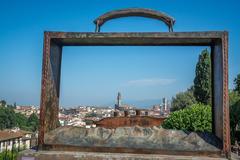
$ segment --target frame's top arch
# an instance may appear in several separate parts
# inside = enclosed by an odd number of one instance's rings
[[[94,22],[96,25],[96,30],[94,31],[98,32],[100,31],[100,27],[106,22],[109,20],[122,17],[137,16],[151,18],[163,21],[168,27],[169,28],[169,32],[173,32],[173,26],[175,22],[174,18],[173,18],[166,14],[161,12],[149,9],[139,8],[127,8],[129,9],[124,9],[111,11],[104,14],[98,17]]]

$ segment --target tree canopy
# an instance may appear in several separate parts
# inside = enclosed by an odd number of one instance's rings
[[[193,89],[191,88],[184,92],[179,92],[181,93],[176,94],[176,96],[172,98],[172,103],[171,107],[172,106],[171,110],[174,111],[178,110],[183,109],[188,106],[190,106],[196,103],[196,100],[193,94]]]
[[[240,95],[240,74],[238,74],[236,78],[234,80],[235,87],[234,90],[238,92]]]
[[[6,105],[6,101],[5,100],[1,100],[0,103],[0,105],[4,107]]]
[[[235,103],[231,105],[230,106],[230,122],[231,138],[231,142],[234,144],[235,139],[237,135],[236,134],[237,128],[240,124],[240,100]]]
[[[10,108],[6,107],[1,107],[0,110],[0,128],[1,130],[7,128],[12,128],[16,126],[17,125],[16,120],[16,116],[14,110]]]
[[[31,130],[36,131],[38,128],[39,124],[39,120],[36,114],[34,113],[32,114],[31,114],[27,121],[27,126],[30,126],[31,128]]]
[[[211,62],[210,55],[207,49],[206,49],[204,50],[203,50],[199,57],[196,67],[195,73],[194,86],[194,96],[199,103],[207,104],[211,104]]]
[[[6,129],[10,129],[15,127],[19,127],[21,129],[31,131],[36,131],[39,125],[39,121],[37,115],[34,113],[29,116],[29,118],[24,115],[20,113],[15,113],[13,108],[11,107],[0,107],[0,130]]]
[[[238,74],[234,81],[235,87],[234,85],[234,89],[229,91],[229,98],[230,116],[230,123],[231,139],[231,143],[234,144],[237,136],[236,134],[238,129],[239,129],[240,123],[240,74]]]

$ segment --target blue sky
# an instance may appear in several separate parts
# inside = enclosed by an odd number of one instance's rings
[[[231,0],[225,1],[218,0],[212,1],[194,1],[190,0],[178,1],[152,0],[95,0],[81,1],[77,0],[73,1],[69,0],[47,1],[48,0],[36,1],[31,0],[15,1],[1,0],[0,9],[0,76],[0,99],[4,99],[11,103],[17,102],[17,104],[39,104],[40,100],[41,68],[42,58],[43,36],[43,31],[64,31],[93,32],[95,27],[92,22],[95,18],[104,13],[111,10],[132,7],[136,7],[149,8],[167,13],[176,19],[176,23],[174,27],[174,31],[198,31],[225,30],[229,31],[229,79],[230,87],[234,86],[232,81],[240,71],[239,63],[240,57],[240,48],[239,44],[240,30],[240,17],[239,10],[240,2]],[[114,49],[110,47],[99,47],[104,56],[98,56],[94,59],[97,49],[85,47],[79,48],[64,48],[63,61],[61,91],[61,104],[66,105],[73,105],[77,103],[90,103],[90,99],[95,99],[93,103],[97,103],[102,104],[109,103],[109,99],[115,98],[116,91],[121,89],[126,99],[142,99],[157,98],[163,95],[170,96],[190,85],[194,76],[194,66],[197,57],[202,48],[173,48],[155,47],[151,48],[147,47],[123,47]],[[131,17],[109,21],[102,28],[103,32],[124,32],[141,31],[146,32],[167,31],[167,27],[163,23],[153,20]],[[91,79],[91,85],[81,85],[87,77],[91,78],[95,75],[102,83],[95,83]],[[85,62],[86,69],[92,69],[97,74],[87,74],[83,66]],[[134,61],[135,54],[142,54],[138,61]],[[96,70],[96,66],[105,71],[100,74]],[[156,68],[164,65],[170,66],[161,70]],[[117,75],[121,78],[116,78],[115,70],[119,70],[121,74]],[[146,71],[139,66],[145,65]],[[171,63],[162,59],[171,59]],[[103,89],[101,94],[97,93],[101,89]],[[88,63],[90,59],[94,64]],[[178,52],[184,52],[183,56]],[[185,76],[179,76],[184,72]],[[111,77],[116,80],[110,81]],[[154,86],[149,84],[154,82]],[[108,66],[112,66],[110,70]],[[85,79],[81,78],[85,75]],[[121,64],[124,64],[121,69]],[[147,56],[146,54],[151,51]]]
[[[156,103],[157,99],[159,104],[164,96],[165,97],[170,98],[178,92],[186,90],[193,82],[195,72],[195,68],[200,52],[207,47],[162,47],[158,46],[146,47],[133,46],[125,47],[118,46],[110,47],[94,47],[66,47],[63,49],[61,89],[60,101],[62,105],[70,106],[80,104],[109,105],[114,104],[118,90],[122,93],[123,102],[135,105],[140,105],[140,101],[142,102],[141,107],[145,107],[152,103]]]

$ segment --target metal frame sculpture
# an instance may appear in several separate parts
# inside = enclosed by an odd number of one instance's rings
[[[119,10],[107,13],[95,20],[96,28],[96,32],[91,33],[81,32],[44,32],[44,39],[43,60],[42,69],[42,79],[40,112],[39,145],[39,149],[54,150],[68,150],[91,151],[124,152],[139,153],[159,153],[170,154],[211,155],[230,156],[230,136],[229,115],[228,92],[228,32],[224,31],[196,32],[171,32],[173,31],[172,27],[175,21],[171,17],[159,12],[146,9],[128,9],[124,10]],[[221,153],[197,152],[181,152],[155,151],[144,149],[109,148],[100,148],[92,147],[88,148],[84,147],[73,147],[62,145],[57,146],[57,145],[46,144],[44,141],[44,134],[58,127],[59,125],[58,118],[59,106],[60,78],[61,70],[62,48],[65,46],[211,46],[212,78],[212,107],[213,121],[212,125],[214,134],[221,139],[223,145],[221,149]],[[153,18],[164,21],[168,26],[170,32],[147,32],[111,33],[99,33],[101,25],[108,20],[115,18],[123,17],[126,16],[140,16]]]

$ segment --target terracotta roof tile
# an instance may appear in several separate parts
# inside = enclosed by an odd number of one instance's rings
[[[8,131],[3,130],[5,131],[0,131],[0,141],[11,140],[9,139],[20,138],[24,136],[25,135],[21,132],[17,132],[19,131],[15,132],[11,131],[7,130]]]

